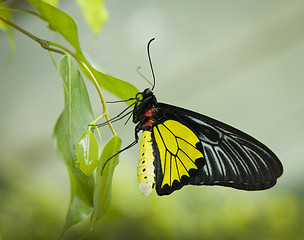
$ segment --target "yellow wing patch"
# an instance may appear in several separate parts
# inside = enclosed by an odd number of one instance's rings
[[[185,175],[189,177],[189,169],[197,169],[195,162],[196,159],[204,157],[202,153],[196,148],[196,144],[200,141],[196,135],[187,127],[179,122],[172,120],[168,120],[153,128],[154,137],[158,147],[160,155],[161,166],[164,177],[161,186],[162,187],[166,184],[172,186],[174,180],[181,181],[181,177]]]

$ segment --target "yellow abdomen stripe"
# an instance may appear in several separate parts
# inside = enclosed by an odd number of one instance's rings
[[[144,131],[141,137],[139,155],[140,153],[139,160],[137,170],[137,174],[138,178],[140,191],[146,196],[150,195],[153,189],[155,181],[154,178],[155,176],[154,171],[154,167],[153,163],[154,159],[152,143],[151,132],[147,131]]]

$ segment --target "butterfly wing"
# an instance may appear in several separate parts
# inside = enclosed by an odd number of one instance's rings
[[[164,195],[169,194],[187,184],[198,185],[218,185],[231,187],[244,190],[261,190],[269,188],[275,185],[277,178],[281,176],[283,172],[283,168],[281,163],[275,154],[263,144],[247,134],[237,129],[209,117],[181,108],[161,103],[157,103],[157,107],[158,111],[156,117],[157,123],[153,129],[152,138],[153,136],[156,174],[155,180],[156,184],[156,190],[159,195]]]
[[[152,131],[153,146],[154,158],[156,191],[160,195],[169,194],[187,184],[191,184],[192,177],[198,176],[200,170],[205,163],[202,146],[201,142],[195,133],[185,125],[178,121],[171,119],[167,119],[156,124]]]

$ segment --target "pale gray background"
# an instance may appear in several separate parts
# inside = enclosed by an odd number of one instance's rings
[[[276,188],[302,191],[304,143],[303,137],[304,111],[303,97],[304,83],[304,2],[300,0],[285,1],[281,0],[253,1],[249,0],[215,1],[129,1],[119,0],[105,2],[111,16],[98,37],[94,37],[84,20],[78,7],[73,1],[61,1],[60,7],[74,17],[78,24],[82,46],[95,61],[108,73],[130,82],[140,90],[151,86],[136,73],[136,67],[141,66],[144,75],[151,78],[146,55],[146,44],[151,37],[156,38],[151,47],[151,51],[156,77],[155,93],[160,101],[187,108],[215,118],[238,128],[250,134],[264,143],[276,153],[283,163],[285,172]],[[11,170],[4,174],[14,174],[10,177],[25,184],[26,188],[44,190],[49,197],[60,195],[63,200],[62,208],[64,212],[68,203],[69,190],[68,179],[64,165],[59,159],[53,149],[51,137],[55,123],[63,107],[63,92],[60,79],[46,51],[19,32],[15,32],[16,40],[16,53],[12,62],[6,62],[10,50],[4,33],[0,34],[0,166]],[[134,185],[128,188],[137,188],[136,169],[139,145],[122,154],[114,178],[114,189],[120,187],[122,180],[129,179]],[[56,41],[61,41],[56,34],[48,31],[45,24],[35,17],[22,14],[15,14],[15,22],[41,37]],[[122,136],[124,146],[133,141],[134,125],[130,123],[124,126],[122,121],[115,124],[115,129]],[[87,80],[93,106],[97,116],[101,109],[95,90]],[[112,117],[126,106],[122,104],[114,104],[109,106]],[[115,96],[106,93],[108,100],[117,100]],[[110,135],[103,135],[104,143]]]

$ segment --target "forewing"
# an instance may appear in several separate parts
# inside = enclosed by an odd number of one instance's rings
[[[171,119],[177,121],[193,131],[200,141],[202,146],[202,153],[204,157],[205,164],[200,167],[187,184],[200,185],[221,185],[246,190],[261,190],[269,188],[276,184],[277,178],[281,176],[283,172],[283,168],[281,163],[275,154],[267,147],[252,137],[237,129],[211,118],[188,110],[166,104],[158,103],[158,113],[157,118],[159,122],[166,121],[166,119]]]

